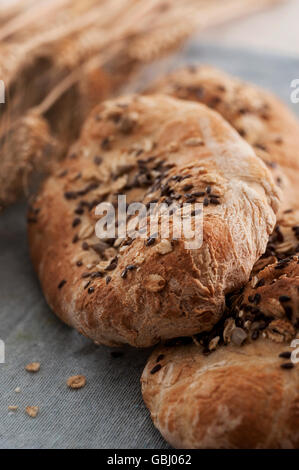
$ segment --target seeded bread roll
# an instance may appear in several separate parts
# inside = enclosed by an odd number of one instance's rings
[[[139,347],[151,346],[160,340],[210,330],[223,314],[225,294],[243,285],[248,279],[254,263],[265,250],[269,235],[273,230],[278,203],[277,189],[267,168],[250,147],[218,114],[199,104],[186,102],[165,96],[145,97],[132,96],[106,102],[95,109],[84,126],[81,137],[55,175],[48,178],[30,209],[28,219],[29,240],[32,259],[48,303],[60,318],[96,342],[111,345],[126,343]],[[203,202],[203,243],[199,249],[187,249],[183,238],[176,241],[159,237],[98,240],[94,233],[96,219],[94,206],[103,201],[115,202],[116,194],[126,194],[128,203],[138,201],[147,204],[155,201],[168,203]]]
[[[203,102],[216,109],[254,146],[258,154],[268,165],[283,190],[283,206],[274,231],[269,240],[266,251],[254,266],[249,283],[238,292],[228,295],[226,299],[227,309],[223,318],[210,331],[188,338],[173,340],[153,353],[142,375],[142,387],[144,399],[151,413],[154,423],[165,437],[173,446],[183,448],[299,448],[299,378],[297,367],[290,358],[294,348],[289,346],[299,335],[299,266],[298,262],[299,224],[297,177],[298,161],[298,124],[288,110],[269,94],[209,67],[183,69],[160,81],[153,89],[186,99]]]
[[[188,338],[173,340],[153,353],[143,373],[142,380],[143,396],[155,424],[166,439],[175,447],[186,448],[299,448],[299,381],[298,366],[291,361],[291,355],[299,345],[299,245],[299,211],[288,211],[278,222],[268,244],[266,252],[255,265],[249,283],[239,291],[226,297],[227,309],[223,318],[211,331]],[[298,344],[291,345],[298,338]]]
[[[256,341],[251,340],[241,347],[232,343],[218,347],[216,351],[206,357],[203,346],[194,344],[172,347],[158,347],[150,358],[142,375],[142,387],[144,400],[151,413],[154,424],[169,443],[176,448],[208,449],[226,449],[245,448],[249,449],[272,448],[299,448],[298,426],[299,422],[299,382],[298,365],[294,366],[290,359],[293,349],[289,347],[289,343],[274,343],[270,339],[260,338]]]
[[[150,88],[148,92],[164,93],[179,98],[203,103],[220,113],[254,149],[257,154],[271,170],[276,181],[283,191],[283,197],[281,207],[281,212],[290,208],[299,209],[299,199],[297,195],[297,176],[299,169],[299,124],[296,118],[286,106],[270,93],[251,84],[242,81],[210,66],[202,66],[188,67],[174,72],[159,80]]]

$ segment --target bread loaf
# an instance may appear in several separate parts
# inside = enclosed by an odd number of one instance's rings
[[[84,126],[80,140],[71,150],[67,159],[44,184],[30,209],[28,219],[29,240],[32,259],[48,303],[60,318],[96,342],[111,345],[126,343],[139,347],[146,347],[166,339],[210,330],[223,314],[225,294],[243,285],[249,278],[253,265],[265,250],[269,234],[273,231],[278,203],[278,191],[269,171],[247,143],[216,113],[201,105],[164,96],[130,96],[106,102],[95,109]],[[151,202],[166,203],[203,203],[203,244],[197,249],[186,249],[184,237],[176,240],[158,237],[117,239],[113,238],[99,240],[95,235],[95,208],[101,201],[114,203],[118,194],[126,194],[127,202],[138,201],[147,205]]]

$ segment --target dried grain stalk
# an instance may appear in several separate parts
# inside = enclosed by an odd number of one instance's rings
[[[2,207],[13,202],[27,185],[27,181],[36,168],[48,169],[50,160],[56,158],[77,137],[81,124],[89,110],[99,101],[116,94],[125,83],[145,65],[178,48],[182,43],[196,28],[208,26],[277,0],[193,0],[86,0],[53,0],[49,2],[21,0],[19,13],[15,10],[14,16],[7,14],[7,20],[0,30],[0,55],[6,59],[0,62],[0,78],[4,79],[9,97],[8,102],[0,119],[1,184],[0,203]],[[23,8],[27,3],[30,9]]]
[[[58,144],[50,134],[48,125],[46,120],[37,115],[33,112],[28,112],[26,116],[18,121],[10,130],[6,135],[1,144],[3,150],[2,154],[0,178],[0,210],[9,204],[14,202],[16,198],[22,193],[28,194],[29,180],[33,172],[40,174],[47,171],[54,160],[61,155],[61,150]]]

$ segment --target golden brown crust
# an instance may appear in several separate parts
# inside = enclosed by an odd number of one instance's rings
[[[166,439],[177,448],[299,448],[299,382],[298,365],[291,362],[291,354],[299,343],[299,259],[297,255],[268,266],[253,277],[240,295],[233,299],[233,305],[226,313],[226,317],[208,333],[189,338],[178,339],[156,349],[150,358],[141,378],[143,396],[155,424]],[[291,347],[292,341],[297,338],[298,344]]]
[[[298,424],[299,420],[299,382],[298,365],[291,369],[280,367],[290,360],[278,356],[282,353],[291,352],[288,344],[277,344],[265,338],[241,347],[233,345],[222,346],[206,358],[202,353],[202,347],[194,344],[178,347],[160,347],[152,354],[142,376],[143,396],[146,404],[150,410],[153,421],[167,441],[177,448],[299,448]]]
[[[154,351],[144,371],[142,378],[143,395],[154,422],[163,435],[173,446],[183,448],[299,448],[299,382],[298,367],[291,362],[291,341],[299,336],[299,267],[298,260],[299,222],[297,186],[298,123],[284,106],[269,94],[209,67],[182,70],[162,80],[153,88],[183,98],[203,102],[216,109],[256,148],[259,156],[266,162],[274,162],[280,166],[268,165],[282,184],[284,203],[274,231],[269,240],[266,251],[254,266],[250,280],[243,290],[226,297],[228,308],[220,322],[207,333],[172,341],[172,347],[162,346]]]
[[[170,342],[171,347],[163,346],[154,351],[144,371],[142,378],[143,395],[155,424],[167,440],[176,447],[201,448],[299,448],[298,426],[299,422],[299,381],[298,366],[291,362],[292,341],[299,338],[299,261],[297,245],[299,213],[294,211],[283,216],[269,242],[266,254],[256,265],[250,281],[240,292],[230,295],[227,299],[228,308],[224,317],[210,332]],[[190,343],[185,346],[179,343]]]
[[[134,96],[108,102],[95,109],[84,127],[81,138],[57,172],[46,181],[29,213],[29,239],[32,258],[49,305],[64,320],[95,341],[107,344],[128,343],[139,347],[148,346],[164,339],[210,329],[219,319],[223,312],[225,294],[245,283],[255,262],[264,251],[268,237],[273,229],[278,202],[276,187],[269,172],[252,150],[220,116],[202,105],[161,96],[149,97]],[[189,201],[193,190],[204,193],[208,202],[204,209],[204,230],[202,247],[195,250],[186,249],[182,240],[170,242],[166,250],[159,239],[151,245],[138,238],[129,244],[125,241],[119,248],[117,240],[100,243],[94,234],[95,218],[93,206],[102,201],[114,201],[115,194],[126,193],[128,202],[135,201],[149,202],[156,199],[160,202],[179,195],[179,203]],[[218,195],[217,204],[212,203],[211,193]],[[203,201],[203,196],[194,196],[190,200]]]
[[[219,112],[240,134],[254,149],[256,153],[270,168],[277,183],[283,191],[283,199],[280,212],[290,208],[299,208],[299,201],[297,197],[297,174],[299,167],[298,149],[299,145],[299,122],[286,106],[270,93],[251,84],[242,81],[210,66],[202,65],[203,66],[188,67],[178,70],[159,80],[149,89],[149,93],[165,93],[178,98],[200,102]]]

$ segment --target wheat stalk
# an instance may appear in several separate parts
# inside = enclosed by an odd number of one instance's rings
[[[59,155],[77,135],[82,121],[95,102],[116,93],[145,63],[149,63],[177,48],[194,30],[204,28],[279,0],[183,0],[63,0],[41,1],[37,0],[20,0],[15,5],[0,9],[0,54],[3,59],[0,63],[0,78],[4,79],[9,97],[0,120],[0,156],[1,160],[0,193],[0,207],[13,202],[23,188],[34,168],[48,167],[52,159]],[[51,158],[45,158],[50,147]]]

